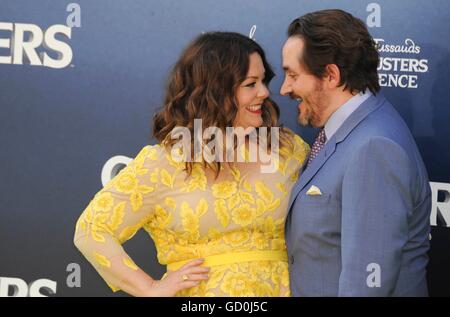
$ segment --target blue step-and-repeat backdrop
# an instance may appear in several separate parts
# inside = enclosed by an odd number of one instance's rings
[[[287,27],[293,19],[308,12],[328,8],[344,9],[365,21],[370,32],[379,44],[380,55],[379,78],[383,93],[393,104],[404,118],[413,133],[428,169],[433,196],[431,216],[432,234],[428,279],[431,296],[450,296],[450,81],[448,77],[450,73],[450,2],[445,0],[421,1],[375,1],[343,0],[335,1],[279,0],[216,1],[210,0],[127,0],[81,0],[74,2],[63,0],[0,0],[0,295],[61,296],[109,296],[113,294],[99,276],[73,245],[74,226],[78,217],[93,196],[120,166],[128,163],[144,145],[156,143],[151,137],[151,118],[162,102],[165,81],[171,67],[186,44],[201,32],[220,30],[236,31],[250,36],[263,46],[277,74],[270,87],[273,97],[280,104],[282,122],[311,142],[316,131],[298,126],[296,119],[296,102],[278,94],[283,76],[281,65],[281,48],[286,38]],[[154,245],[147,235],[141,232],[125,244],[126,250],[145,271],[159,279],[165,269],[156,261]]]

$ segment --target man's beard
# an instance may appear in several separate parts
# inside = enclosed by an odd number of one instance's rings
[[[320,82],[315,85],[315,89],[307,95],[303,96],[302,105],[302,109],[299,114],[298,121],[301,125],[305,126],[320,127],[321,123],[326,107],[325,97],[323,93],[323,84]]]

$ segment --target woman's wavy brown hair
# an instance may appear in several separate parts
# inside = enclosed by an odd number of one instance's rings
[[[249,56],[253,53],[258,53],[262,59],[265,70],[265,81],[266,87],[274,76],[274,72],[266,60],[264,51],[255,41],[238,33],[230,32],[211,32],[200,35],[188,45],[173,68],[168,79],[164,103],[161,111],[154,116],[153,123],[153,135],[158,141],[169,149],[179,140],[169,138],[174,127],[187,127],[191,133],[191,148],[193,148],[194,140],[194,119],[201,119],[203,130],[211,126],[220,128],[225,135],[226,127],[232,127],[237,113],[238,107],[236,99],[236,90],[245,79],[249,68]],[[275,102],[268,98],[263,102],[262,111],[263,127],[267,127],[268,137],[267,143],[270,149],[270,127],[280,127],[280,149],[287,144],[292,145],[287,136],[290,132],[278,125],[279,109]],[[217,162],[208,163],[203,160],[203,164],[216,172],[216,178],[219,174],[221,163]],[[186,162],[186,172],[191,173],[194,162]]]

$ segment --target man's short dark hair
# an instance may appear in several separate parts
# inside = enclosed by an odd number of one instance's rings
[[[364,92],[367,88],[375,95],[380,89],[377,71],[379,56],[376,44],[363,22],[345,11],[335,9],[333,10],[322,10],[306,14],[294,20],[288,28],[288,37],[299,36],[304,42],[304,50],[301,62],[311,74],[321,78],[326,74],[326,65],[331,64],[337,65],[340,71],[341,80],[340,85],[342,85],[352,93],[356,90]]]

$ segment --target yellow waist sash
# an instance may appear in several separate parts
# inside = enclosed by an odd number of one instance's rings
[[[277,250],[275,251],[257,251],[235,252],[228,253],[209,256],[203,257],[204,261],[205,260],[202,266],[207,266],[209,267],[214,266],[231,264],[244,262],[259,261],[282,261],[287,262],[287,252],[284,250]],[[196,259],[191,259],[182,261],[174,262],[167,264],[167,271],[173,271],[177,270],[187,263]]]

